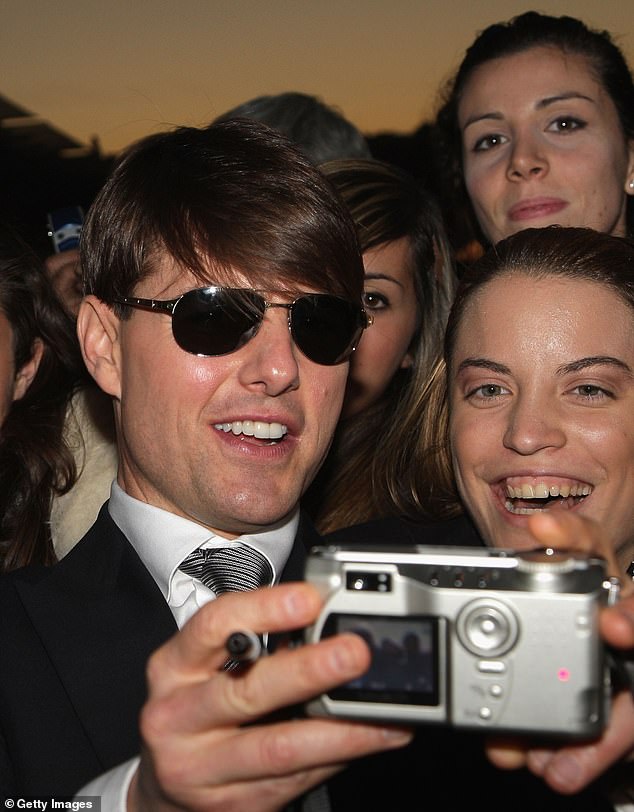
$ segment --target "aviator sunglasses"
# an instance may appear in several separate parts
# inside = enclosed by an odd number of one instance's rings
[[[212,286],[189,291],[174,299],[160,300],[131,297],[115,298],[115,303],[152,312],[163,313],[172,316],[172,330],[175,341],[186,352],[202,356],[221,356],[238,350],[256,335],[268,308],[285,308],[288,312],[288,326],[294,342],[303,354],[313,362],[323,365],[335,365],[349,356],[355,348],[363,331],[372,321],[363,308],[343,298],[328,294],[303,294],[290,303],[271,303],[255,290]]]

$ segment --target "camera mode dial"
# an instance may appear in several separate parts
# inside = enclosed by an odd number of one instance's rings
[[[478,656],[488,658],[500,656],[512,648],[517,640],[519,632],[519,625],[516,617],[512,610],[506,605],[493,599],[484,598],[470,602],[464,606],[457,618],[456,629],[458,637],[462,645],[469,651]]]

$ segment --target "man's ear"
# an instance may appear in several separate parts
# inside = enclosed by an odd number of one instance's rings
[[[44,345],[40,338],[36,338],[33,343],[31,358],[17,371],[14,382],[13,393],[13,401],[20,400],[26,393],[36,375],[43,355]]]
[[[77,332],[84,361],[88,370],[102,390],[116,398],[120,398],[120,371],[119,318],[114,314],[113,309],[93,295],[84,298],[80,306],[77,319]]]

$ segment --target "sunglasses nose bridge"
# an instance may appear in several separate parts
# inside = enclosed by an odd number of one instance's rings
[[[265,301],[264,306],[265,311],[270,308],[282,308],[287,310],[287,318],[288,328],[290,332],[292,329],[292,312],[294,303],[277,303]]]

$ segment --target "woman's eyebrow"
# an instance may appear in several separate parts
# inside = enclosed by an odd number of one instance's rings
[[[628,364],[618,358],[611,356],[588,356],[562,365],[557,368],[556,374],[561,376],[572,373],[581,371],[588,368],[596,366],[605,365],[617,367],[625,372],[630,376],[634,376],[632,370]],[[510,368],[491,359],[474,357],[464,359],[457,368],[457,373],[466,368],[473,367],[484,369],[500,374],[510,374]]]
[[[556,103],[573,99],[580,99],[588,102],[592,104],[596,104],[595,99],[576,91],[567,91],[569,92],[559,93],[556,95],[542,99],[535,105],[536,109],[542,109]]]
[[[574,99],[578,99],[586,101],[592,104],[597,104],[594,99],[584,94],[574,91],[560,93],[539,100],[535,105],[535,110],[543,109],[553,104],[563,101]],[[503,113],[496,111],[489,112],[475,115],[466,120],[463,126],[463,132],[470,126],[483,120],[502,121],[506,118]]]
[[[470,126],[474,124],[484,120],[503,121],[505,116],[499,112],[488,112],[481,114],[475,115],[466,120],[462,128],[463,132]]]
[[[403,287],[402,283],[397,279],[389,274],[383,273],[365,273],[364,276],[365,281],[373,280],[382,280],[390,282],[398,285]]]
[[[632,370],[628,364],[618,358],[610,356],[591,356],[578,359],[569,363],[561,365],[555,372],[559,375],[564,375],[581,371],[588,368],[596,366],[613,366],[624,371],[631,377],[633,376]]]
[[[504,365],[487,358],[476,358],[478,357],[464,359],[457,368],[457,373],[458,373],[467,368],[474,367],[488,370],[489,371],[504,375],[510,374],[510,368]]]

